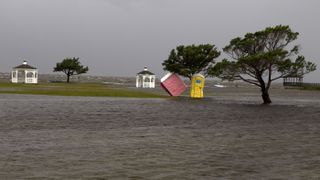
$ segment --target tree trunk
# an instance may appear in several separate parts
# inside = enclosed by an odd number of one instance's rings
[[[70,75],[67,75],[67,83],[69,83],[70,79]]]
[[[271,104],[272,102],[270,98],[268,90],[264,90],[263,92],[262,90],[262,95],[263,103],[266,104]]]

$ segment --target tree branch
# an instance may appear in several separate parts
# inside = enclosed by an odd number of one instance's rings
[[[254,80],[248,79],[243,78],[240,74],[238,77],[242,80],[248,83],[253,84],[259,87],[260,87],[262,86],[258,83],[259,82]]]

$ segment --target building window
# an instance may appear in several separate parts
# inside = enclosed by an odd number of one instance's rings
[[[27,74],[27,78],[33,78],[33,72],[28,72]]]

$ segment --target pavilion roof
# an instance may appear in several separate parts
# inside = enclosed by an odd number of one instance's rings
[[[142,71],[136,74],[141,75],[155,75],[155,74],[147,70],[143,70],[145,71]]]
[[[13,68],[16,69],[38,69],[27,64],[22,64]]]

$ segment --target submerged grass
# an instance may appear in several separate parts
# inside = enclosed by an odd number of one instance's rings
[[[109,97],[121,97],[144,98],[160,98],[165,97],[154,92],[147,92],[142,90],[136,89],[130,89],[126,87],[119,87],[108,85],[97,83],[69,83],[71,84],[63,83],[52,83],[30,84],[20,84],[4,83],[0,83],[0,93],[19,94],[45,95],[68,96],[86,96]]]

